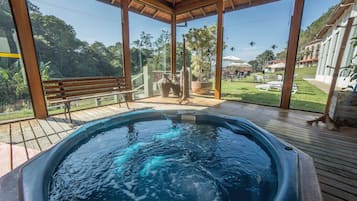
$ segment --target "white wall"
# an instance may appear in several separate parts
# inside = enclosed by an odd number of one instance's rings
[[[357,7],[355,4],[353,7],[346,11],[344,15],[337,21],[334,27],[330,29],[330,30],[326,35],[322,42],[319,58],[317,71],[315,79],[319,81],[324,82],[329,84],[332,80],[333,70],[332,68],[326,68],[329,66],[335,67],[336,65],[337,59],[341,45],[342,40],[345,30],[344,26],[348,25],[347,24],[348,18],[357,16]],[[349,39],[346,46],[341,65],[341,68],[350,64],[350,60],[349,56],[352,50],[351,39],[357,28],[354,25],[351,30],[351,34],[349,35]],[[344,77],[339,77],[336,86],[339,87],[344,87],[348,84],[348,80],[344,80]],[[355,19],[353,24],[357,24],[357,20]]]

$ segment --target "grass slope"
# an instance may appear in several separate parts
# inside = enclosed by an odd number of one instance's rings
[[[232,81],[222,80],[222,96],[224,99],[235,100],[252,103],[259,104],[277,106],[281,105],[280,104],[281,91],[262,91],[255,88],[255,85],[262,84],[254,82],[252,76],[245,79],[241,80]],[[295,71],[295,78],[294,82],[298,87],[298,91],[296,94],[292,94],[290,108],[312,111],[319,112],[323,112],[327,98],[327,94],[315,86],[304,80],[303,78],[310,77],[308,78],[315,77],[316,67],[310,67],[306,68],[297,68]],[[271,75],[278,74],[283,74],[283,72],[276,72]]]

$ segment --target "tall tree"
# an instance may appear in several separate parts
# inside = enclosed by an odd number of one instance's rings
[[[275,55],[273,51],[271,50],[265,50],[264,52],[260,54],[256,57],[256,61],[258,62],[258,69],[256,70],[261,71],[268,63],[268,62],[275,59]]]
[[[325,25],[330,16],[335,9],[337,5],[336,5],[334,6],[333,6],[326,12],[316,20],[309,25],[305,30],[301,30],[299,38],[299,47],[303,48],[307,43],[311,42],[318,33]]]
[[[192,62],[192,71],[193,75],[197,77],[198,80],[202,81],[210,79],[211,70],[211,66],[215,59],[217,35],[216,33],[217,29],[216,24],[211,26],[205,26],[201,28],[191,28],[186,35],[187,46],[189,50],[193,53],[191,58]]]

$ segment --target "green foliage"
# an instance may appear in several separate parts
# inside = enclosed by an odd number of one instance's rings
[[[122,46],[120,42],[107,47],[102,42],[95,42],[92,44],[79,40],[73,27],[57,17],[49,15],[44,15],[40,12],[38,7],[28,1],[28,5],[37,53],[42,80],[47,80],[52,78],[67,77],[100,76],[117,76],[122,75],[123,68],[122,63]],[[0,97],[0,112],[9,112],[31,106],[24,70],[20,59],[0,58]],[[18,53],[16,42],[14,40],[15,30],[9,6],[7,2],[0,4],[0,33],[7,39],[11,53]]]
[[[336,5],[332,7],[320,17],[316,20],[304,30],[301,31],[299,38],[299,47],[303,47],[314,39],[314,38],[319,32],[326,23],[332,13],[335,9],[337,5]]]
[[[170,35],[169,31],[163,29],[158,39],[155,41],[153,43],[154,50],[152,56],[148,61],[148,65],[150,65],[151,66],[153,70],[159,70],[166,71],[164,72],[170,71]]]
[[[257,71],[259,64],[257,61],[258,60],[252,60],[247,63],[250,64],[255,72]]]
[[[276,58],[280,60],[286,60],[287,52],[287,48],[284,48],[284,50],[276,54]]]
[[[176,58],[177,62],[177,69],[180,70],[182,69],[183,65],[183,43],[181,42],[177,42]],[[186,46],[185,54],[186,52],[185,59],[186,67],[192,66],[191,65],[192,53]]]
[[[268,62],[275,59],[275,55],[273,51],[271,50],[265,50],[263,53],[259,54],[256,58],[257,64],[258,62],[258,68],[256,69],[252,69],[256,71],[261,71]]]
[[[191,65],[193,75],[197,77],[200,81],[207,80],[210,78],[211,71],[211,67],[212,63],[215,59],[217,37],[216,33],[217,29],[216,24],[211,26],[205,26],[201,28],[191,28],[187,34],[185,35],[187,43],[187,48],[193,53],[191,57],[192,64]]]
[[[349,79],[350,84],[346,87],[351,89],[355,92],[357,92],[357,66],[356,59],[357,55],[354,55],[351,62],[350,66],[347,68],[342,70],[348,71],[347,72],[347,78],[345,79]],[[357,38],[356,36],[352,38],[352,45],[354,49],[356,48],[357,44]]]

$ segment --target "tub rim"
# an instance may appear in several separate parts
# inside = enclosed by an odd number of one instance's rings
[[[139,121],[165,119],[167,115],[171,119],[182,120],[182,115],[195,115],[197,123],[204,122],[218,122],[224,124],[232,129],[238,124],[249,132],[260,145],[265,147],[264,151],[268,151],[274,162],[277,170],[277,189],[273,201],[292,200],[300,200],[299,189],[299,168],[298,160],[299,150],[287,143],[280,140],[269,132],[259,127],[250,121],[244,118],[231,116],[220,114],[214,114],[205,111],[185,110],[161,110],[147,109],[145,110],[139,110],[121,114],[87,123],[83,125],[50,149],[48,149],[24,164],[20,170],[19,183],[19,200],[26,201],[43,201],[48,200],[48,193],[51,177],[57,167],[63,160],[76,146],[89,137],[101,131],[108,129],[115,125],[122,125]]]

